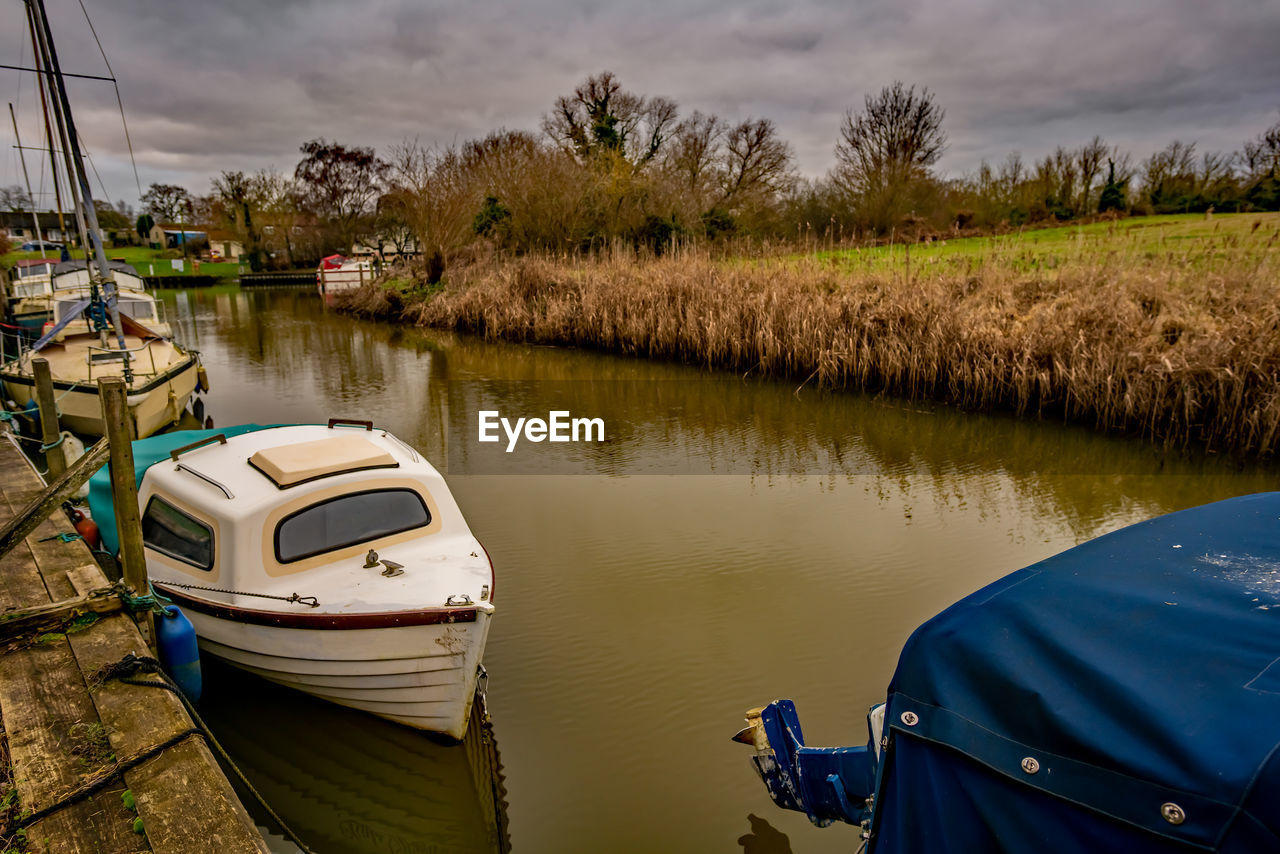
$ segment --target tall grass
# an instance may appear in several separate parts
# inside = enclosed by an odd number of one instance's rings
[[[693,251],[651,261],[619,256],[597,260],[527,258],[478,264],[454,275],[444,291],[421,295],[370,289],[353,299],[351,310],[504,339],[592,347],[626,354],[789,378],[833,388],[865,390],[1086,422],[1102,430],[1129,433],[1176,445],[1203,443],[1212,449],[1262,457],[1275,454],[1280,439],[1280,278],[1276,224],[1268,219],[1254,228],[1135,252],[1097,244],[1061,247],[1050,265],[1013,263],[1025,249],[1016,245],[934,263],[858,265],[828,254],[730,264]]]

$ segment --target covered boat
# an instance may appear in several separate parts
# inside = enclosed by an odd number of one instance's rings
[[[884,705],[871,712],[867,746],[820,748],[806,747],[794,706],[784,699],[748,713],[749,726],[734,738],[755,745],[755,764],[776,804],[806,812],[819,826],[840,820],[861,826],[869,852],[1220,852],[1280,852],[1280,492],[1241,497],[1164,516],[1103,536],[1015,573],[965,598],[915,630],[903,650]]]
[[[326,425],[248,426],[221,431],[183,431],[134,443],[147,570],[157,590],[181,606],[194,625],[201,649],[255,674],[339,704],[460,740],[465,733],[493,608],[494,576],[486,552],[469,530],[441,475],[413,449],[369,423],[332,420]],[[104,469],[90,483],[90,504],[108,550],[116,550],[109,476]]]

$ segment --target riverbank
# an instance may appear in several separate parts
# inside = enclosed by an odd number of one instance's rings
[[[1221,216],[1189,231],[1184,219],[1176,236],[1103,230],[1056,242],[1051,252],[1034,252],[1025,239],[1009,239],[970,253],[948,247],[827,252],[781,258],[722,261],[691,251],[657,259],[558,260],[532,257],[478,264],[455,271],[440,290],[400,281],[364,289],[339,306],[352,313],[518,341],[589,347],[625,354],[790,378],[821,386],[941,400],[978,410],[1008,409],[1045,418],[1064,418],[1173,445],[1204,444],[1211,450],[1272,457],[1280,442],[1280,215]]]

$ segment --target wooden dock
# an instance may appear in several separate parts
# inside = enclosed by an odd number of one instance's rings
[[[7,757],[0,769],[0,817],[6,818],[7,834],[0,847],[31,852],[267,852],[266,844],[179,699],[167,689],[100,680],[98,675],[130,654],[151,655],[140,632],[128,613],[118,610],[97,617],[82,616],[65,626],[7,641],[0,649],[0,714]],[[83,541],[60,542],[56,535],[75,533],[60,510],[0,560],[0,626],[7,612],[65,601],[109,585]],[[0,434],[0,525],[8,522],[43,490],[44,485],[10,437]],[[109,782],[88,796],[86,790],[105,780]],[[48,810],[47,814],[32,823],[26,818]],[[14,844],[25,836],[25,849]]]
[[[301,270],[299,271],[286,271],[255,273],[244,273],[239,278],[241,288],[266,287],[316,287],[316,270]]]

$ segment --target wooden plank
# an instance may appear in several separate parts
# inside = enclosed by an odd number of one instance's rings
[[[105,592],[89,596],[78,596],[74,598],[11,611],[0,614],[0,644],[27,635],[57,631],[70,620],[78,616],[91,613],[103,615],[120,611],[123,607],[121,600],[108,587]]]
[[[88,480],[107,458],[109,449],[106,441],[99,441],[81,457],[57,480],[7,522],[0,531],[0,556],[4,555],[25,538],[67,497]]]
[[[32,824],[28,829],[26,854],[83,854],[87,852],[100,852],[104,854],[139,854],[152,850],[145,835],[135,833],[132,826],[137,814],[123,806],[122,795],[128,785],[118,779],[104,789],[80,803],[71,806]]]
[[[50,601],[49,595],[30,549],[24,543],[0,559],[0,610],[10,610],[19,608],[32,603]],[[0,501],[0,512],[4,511],[4,502]]]
[[[50,601],[49,594],[41,576],[29,544],[25,542],[15,547],[9,554],[0,557],[0,608],[9,609]],[[21,488],[24,483],[38,483],[38,478],[27,464],[25,458],[14,442],[0,439],[0,471],[5,475],[0,481],[0,521],[7,522],[14,516],[13,507],[8,500],[9,490]]]
[[[63,800],[68,794],[111,767],[110,744],[65,638],[9,653],[0,658],[0,705],[3,709],[15,789],[22,809],[34,812]],[[123,817],[100,797],[68,806],[31,826],[27,834],[33,850],[56,852],[93,851],[130,852],[144,850],[132,830],[132,817]]]
[[[92,556],[83,542],[77,541],[65,543],[55,539],[41,540],[62,533],[75,533],[73,527],[63,513],[55,511],[31,532],[22,545],[16,547],[11,554],[25,553],[34,560],[34,566],[47,592],[44,598],[59,600],[70,598],[76,594],[65,576],[66,571],[92,560]],[[23,493],[31,494],[36,490],[22,490],[23,483],[15,485],[11,479],[0,498],[0,518],[11,519],[29,500]],[[39,481],[35,474],[28,470],[29,477],[38,487]],[[32,604],[35,599],[20,599],[16,604]]]
[[[200,737],[192,737],[126,773],[125,778],[136,797],[152,848],[157,851],[186,852],[267,851],[265,842]],[[117,757],[133,756],[193,726],[180,701],[169,691],[111,681],[94,688],[93,698]],[[124,617],[111,617],[69,637],[81,669],[89,675],[116,663],[129,651],[141,656],[150,654],[135,628]]]

